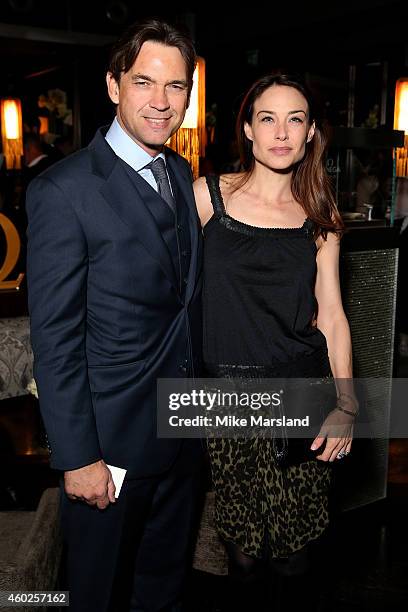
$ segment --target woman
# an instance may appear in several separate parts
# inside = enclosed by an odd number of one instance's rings
[[[305,570],[309,544],[323,533],[328,523],[328,492],[332,462],[350,453],[353,420],[358,408],[349,384],[352,374],[351,340],[348,323],[342,307],[338,273],[339,243],[343,225],[330,190],[323,163],[325,139],[315,116],[311,98],[305,86],[297,77],[270,75],[256,81],[243,100],[237,121],[237,134],[244,172],[197,179],[194,185],[197,205],[204,232],[204,360],[210,376],[247,376],[324,377],[332,375],[343,381],[336,408],[329,414],[311,448],[317,452],[310,460],[282,467],[278,460],[272,441],[256,439],[212,439],[208,442],[216,497],[216,525],[229,554],[231,576],[236,579],[236,599],[231,608],[254,609],[254,599],[245,600],[245,592],[237,586],[254,582],[256,560],[268,558],[278,574],[300,574]]]

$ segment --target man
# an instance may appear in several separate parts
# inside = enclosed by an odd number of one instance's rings
[[[26,184],[27,184],[51,165],[63,158],[63,156],[58,149],[53,146],[46,144],[36,132],[26,132],[23,137],[24,153],[24,162],[23,177]]]
[[[44,145],[39,135],[34,132],[29,132],[24,135],[23,141],[24,149],[24,165],[22,175],[23,190],[26,192],[28,186],[32,180],[53,164],[56,160],[47,153],[45,151]],[[25,206],[25,202],[23,200],[18,217],[19,232],[24,244],[26,235],[27,221]]]
[[[24,151],[25,171],[25,175],[28,182],[46,169],[52,164],[54,160],[50,160],[49,155],[45,152],[39,135],[34,133],[29,133],[24,136]]]
[[[89,146],[55,165],[31,184],[28,201],[29,229],[29,299],[36,378],[40,402],[50,444],[52,466],[64,472],[65,492],[62,496],[62,521],[67,544],[67,567],[72,611],[132,610],[143,611],[172,610],[179,599],[188,555],[202,453],[199,441],[156,438],[156,380],[161,377],[187,377],[198,371],[201,339],[200,276],[201,247],[199,226],[191,184],[191,171],[185,160],[163,145],[182,123],[191,92],[195,55],[191,40],[178,30],[154,19],[132,26],[113,49],[107,76],[108,95],[117,107],[116,117],[109,129],[100,129]],[[109,465],[127,469],[125,481],[117,501]]]

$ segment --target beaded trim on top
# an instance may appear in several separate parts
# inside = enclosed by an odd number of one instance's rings
[[[246,224],[231,217],[225,213],[226,214],[218,219],[220,223],[230,230],[250,236],[267,236],[272,233],[278,235],[283,235],[287,234],[309,238],[313,236],[313,222],[309,219],[307,217],[301,227],[288,228],[274,227],[265,227],[253,226]]]
[[[286,228],[278,227],[265,227],[253,226],[240,221],[228,215],[226,211],[219,184],[219,177],[216,175],[207,175],[206,180],[214,210],[214,217],[223,225],[228,229],[236,232],[250,236],[267,236],[272,233],[278,235],[284,235],[289,233],[292,236],[296,236],[305,237],[309,239],[313,238],[314,228],[314,222],[307,217],[301,227],[290,227]]]

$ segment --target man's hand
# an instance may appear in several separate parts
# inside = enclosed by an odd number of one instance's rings
[[[115,503],[115,488],[110,471],[102,459],[96,462],[74,470],[66,471],[64,475],[65,490],[68,497],[72,500],[81,500],[90,505],[95,505],[100,509],[105,509],[111,503]]]

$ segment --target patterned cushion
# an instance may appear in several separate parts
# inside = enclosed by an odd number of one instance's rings
[[[0,318],[0,399],[4,399],[27,394],[27,385],[32,380],[33,358],[30,342],[29,317],[17,317],[13,318]]]

